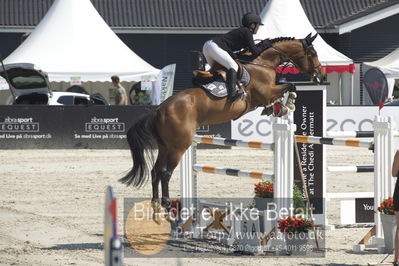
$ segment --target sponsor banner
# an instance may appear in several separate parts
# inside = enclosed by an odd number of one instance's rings
[[[216,137],[229,138],[231,138],[231,124],[232,123],[228,122],[226,123],[213,125],[209,125],[201,126],[197,129],[196,134],[201,135]],[[208,144],[203,144],[201,143],[196,146],[200,149],[231,149],[231,147],[225,146],[214,145]]]
[[[379,115],[379,110],[378,106],[327,106],[327,120],[326,131],[373,131],[373,123],[375,116]],[[393,116],[397,126],[398,125],[399,119],[399,106],[386,106],[381,109],[381,116]]]
[[[363,83],[366,88],[371,100],[372,100],[373,104],[379,104],[379,102],[384,102],[388,96],[393,94],[388,94],[388,82],[385,76],[385,75],[380,69],[376,68],[371,68],[365,73],[363,79]]]
[[[258,108],[253,111],[246,114],[238,119],[231,122],[231,138],[236,139],[247,141],[260,141],[269,143],[273,142],[272,123],[269,116],[261,116],[261,111],[262,113],[263,108]]]
[[[327,106],[326,111],[327,120],[326,123],[326,131],[372,131],[374,118],[378,113],[378,106]],[[246,140],[244,141],[255,140],[269,142],[273,142],[272,133],[272,124],[269,117],[265,116],[261,116],[262,108],[258,108],[236,120],[232,121],[232,138],[237,139]],[[397,128],[399,123],[399,106],[385,106],[381,111],[381,116],[392,116],[396,122]],[[298,96],[298,102],[301,97],[302,96]],[[296,113],[301,111],[297,109]],[[299,127],[302,125],[298,124],[296,125]]]
[[[112,106],[92,106],[88,107],[76,106],[0,106],[0,148],[5,149],[26,149],[79,148],[100,149],[115,148],[117,149],[128,148],[126,140],[126,131],[140,115],[150,111],[152,109],[139,106],[124,107],[120,106],[116,107]]]
[[[71,86],[78,85],[82,85],[81,77],[79,76],[72,76],[74,77],[70,77],[70,84]]]
[[[152,104],[154,105],[158,105],[160,104],[165,100],[172,95],[173,91],[174,81],[175,72],[176,68],[176,64],[172,64],[164,67],[160,72],[156,78],[152,94],[153,94],[152,99]]]
[[[323,214],[323,203],[321,199],[324,197],[323,192],[323,161],[317,158],[323,158],[323,145],[302,143],[297,143],[300,160],[300,166],[302,169],[304,181],[305,182],[310,200],[314,208],[313,213],[316,214]],[[294,121],[297,127],[295,134],[303,136],[323,136],[324,122],[324,109],[322,104],[313,104],[315,103],[323,103],[324,91],[322,90],[305,90],[301,91],[298,91],[298,97],[295,104],[296,110],[294,113]],[[300,184],[302,184],[301,177],[298,167],[294,167],[294,176],[296,184],[301,188]]]
[[[153,110],[157,106],[45,106],[41,106],[33,105],[31,106],[0,106],[0,149],[74,149],[78,148],[97,149],[129,149],[126,139],[126,132],[138,118]],[[217,136],[223,136],[230,137],[230,123],[207,126],[198,129],[198,134]]]
[[[356,198],[355,201],[356,219],[356,223],[374,223],[374,213],[375,215],[374,208],[374,198]]]
[[[143,75],[141,78],[141,90],[146,91],[151,91],[153,86],[153,82],[156,78],[156,76],[152,75]]]

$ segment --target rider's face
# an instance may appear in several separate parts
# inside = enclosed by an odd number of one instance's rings
[[[259,24],[251,24],[251,29],[253,34],[256,34],[259,28]]]

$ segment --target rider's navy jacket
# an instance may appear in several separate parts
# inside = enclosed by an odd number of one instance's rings
[[[218,36],[212,39],[218,46],[229,53],[232,58],[237,58],[233,51],[237,51],[244,48],[248,48],[252,54],[256,56],[263,51],[261,48],[256,46],[253,39],[253,35],[249,28],[245,27],[240,27],[220,36]]]

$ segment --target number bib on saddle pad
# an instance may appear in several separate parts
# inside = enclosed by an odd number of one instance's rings
[[[222,77],[218,76],[219,77],[205,78],[201,78],[197,77],[193,78],[193,84],[200,87],[204,89],[216,97],[220,97],[220,98],[228,96],[226,84]]]

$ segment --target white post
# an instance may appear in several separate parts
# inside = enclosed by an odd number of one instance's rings
[[[293,199],[293,185],[294,181],[293,177],[294,155],[294,133],[296,129],[296,125],[292,123],[291,124],[287,118],[274,118],[273,124],[274,154],[274,165],[273,169],[274,173],[274,197],[278,199],[284,199],[283,205],[277,207],[290,208],[290,202],[287,202]]]
[[[391,171],[394,149],[393,140],[395,124],[393,117],[384,117],[376,116],[374,122],[374,206],[375,214],[376,234],[376,238],[383,238],[382,226],[381,225],[380,215],[377,209],[382,201],[392,195],[392,180]]]
[[[273,165],[274,179],[274,200],[276,204],[276,210],[278,213],[277,219],[281,219],[286,217],[292,215],[293,192],[294,174],[294,133],[296,129],[296,125],[289,121],[287,117],[282,118],[273,118],[272,122],[274,146],[274,161]],[[277,229],[277,220],[272,222],[276,229],[276,239],[270,244],[273,246],[280,247],[285,245],[285,238],[282,232]],[[285,251],[280,248],[276,248],[276,255],[284,254]],[[280,215],[283,208],[287,210],[286,215]]]
[[[187,150],[184,154],[180,163],[180,173],[181,179],[180,183],[181,197],[182,197],[181,206],[182,208],[192,210],[189,208],[197,208],[196,200],[197,196],[196,194],[197,182],[196,174],[193,170],[193,165],[196,159],[195,157],[196,149],[196,145],[194,142]]]

